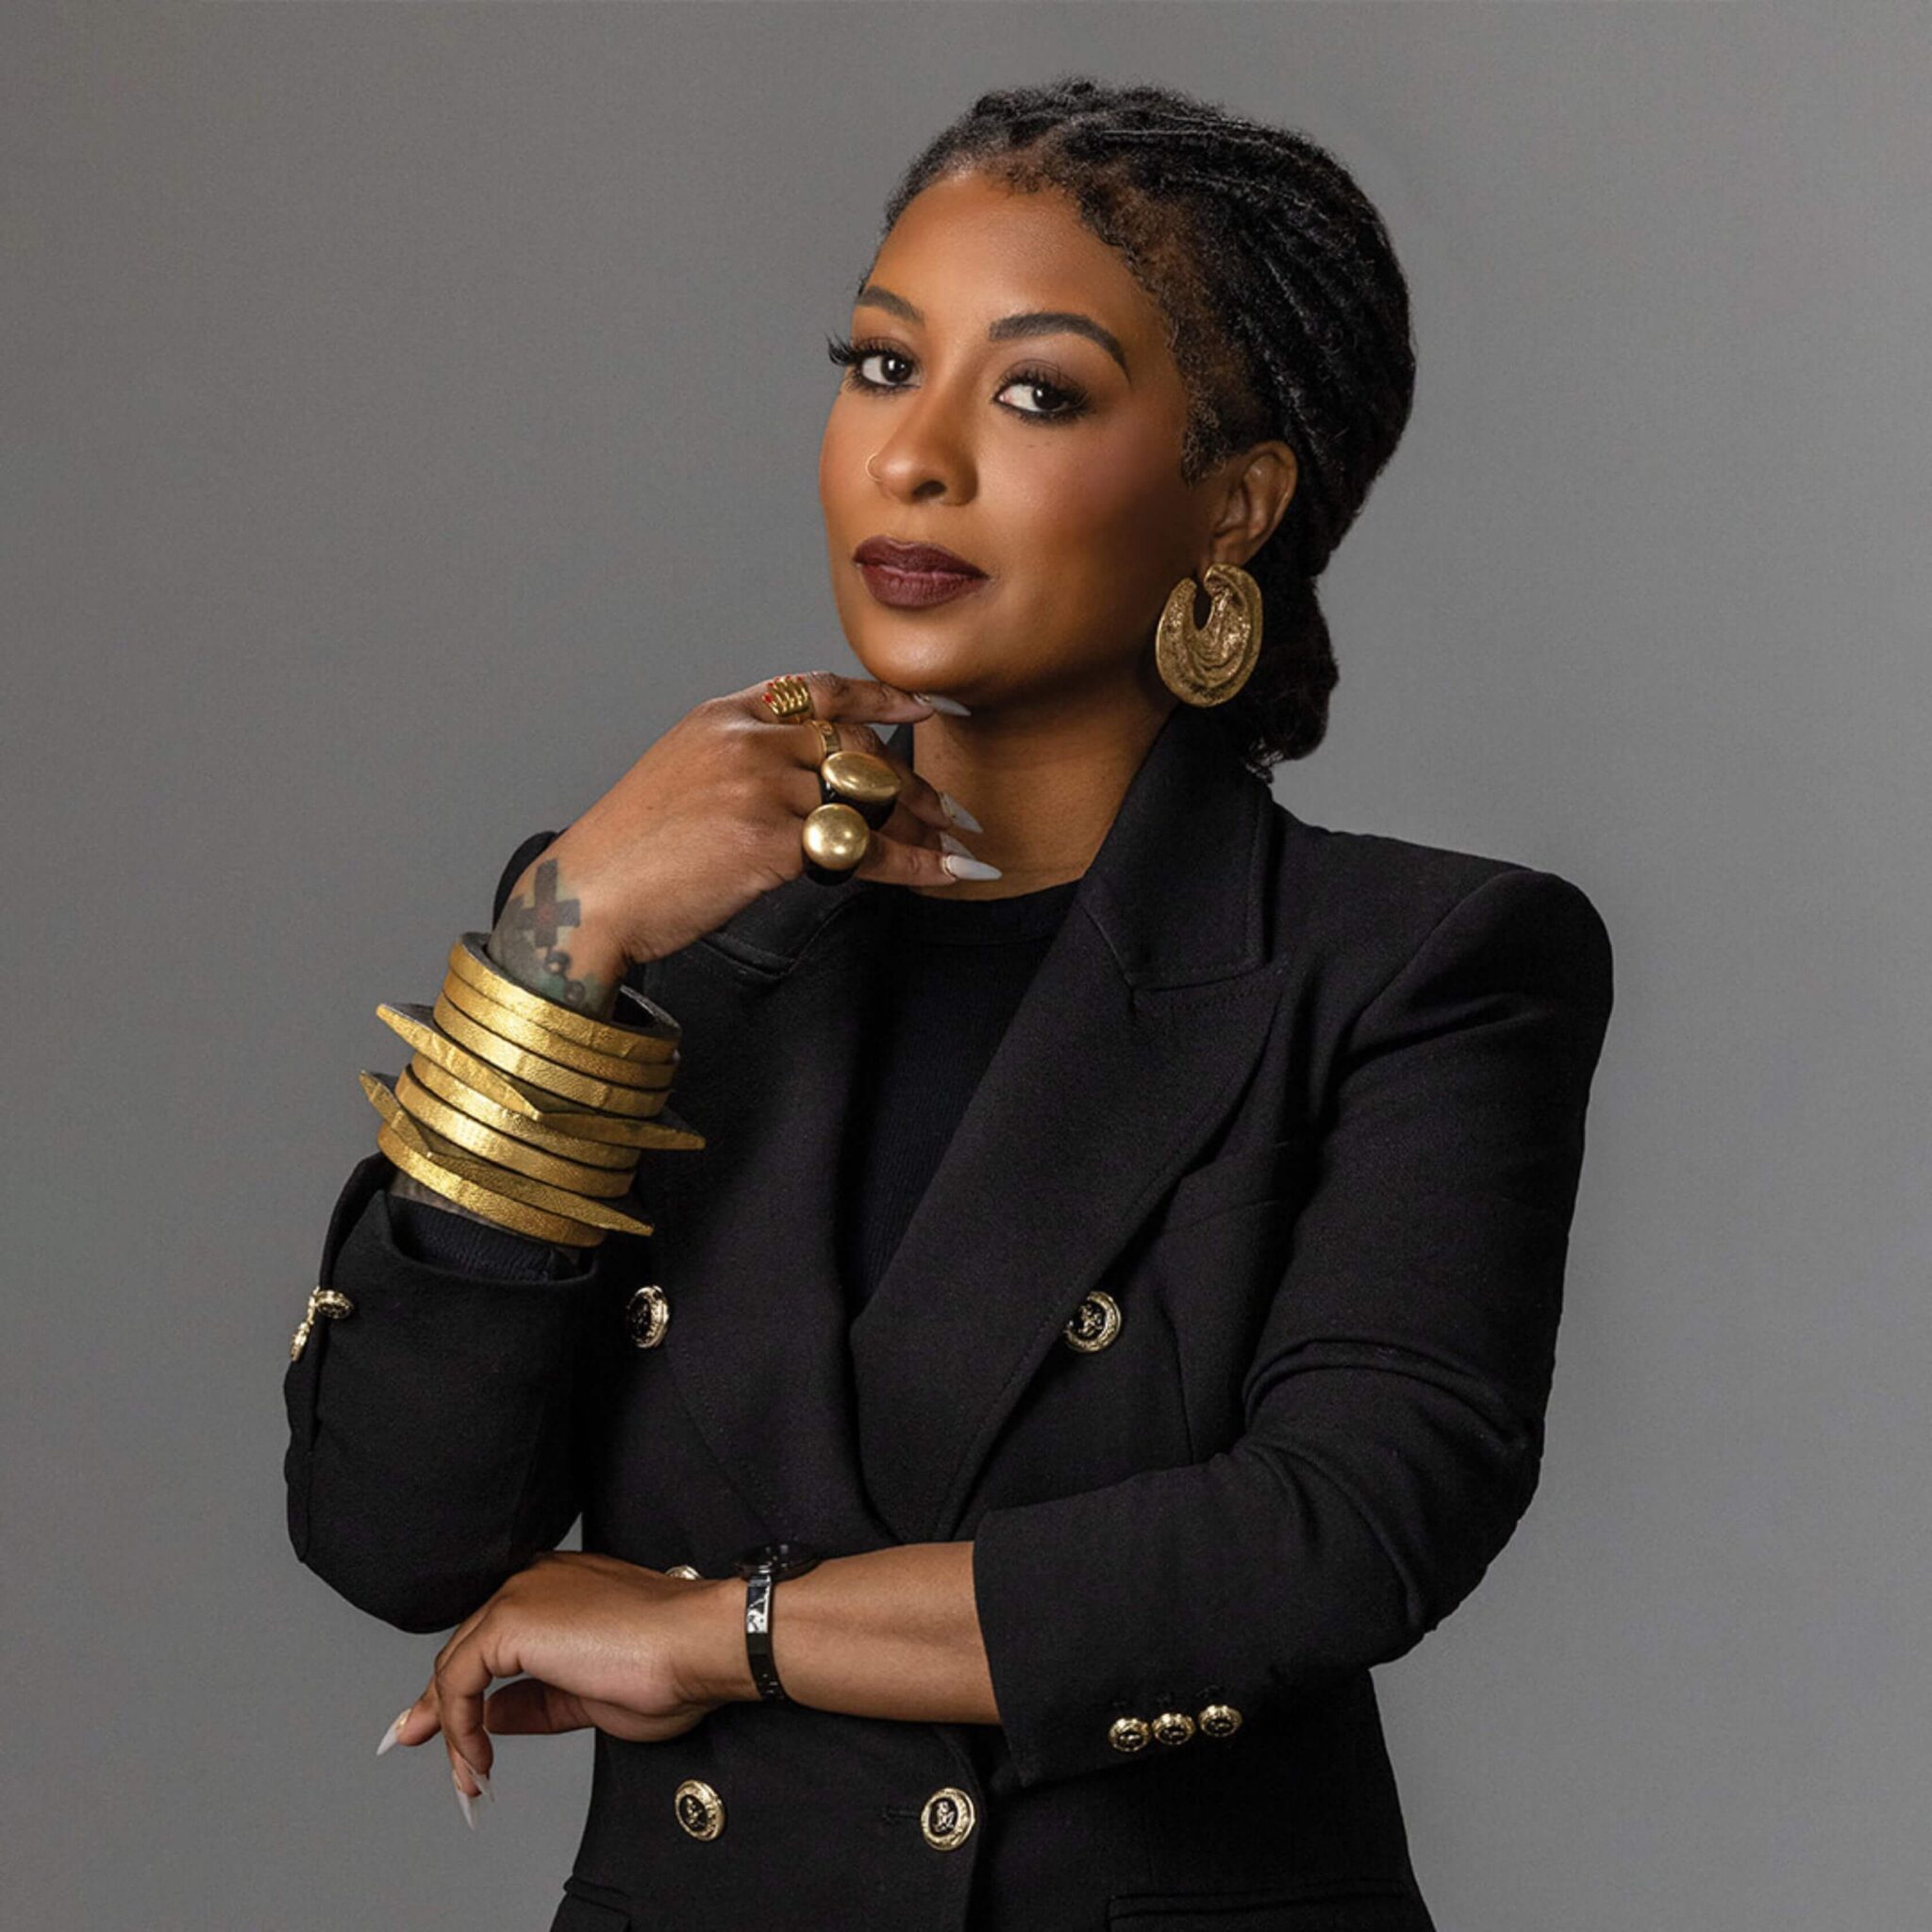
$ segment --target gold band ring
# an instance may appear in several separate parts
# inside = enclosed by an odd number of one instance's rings
[[[768,680],[760,696],[774,717],[782,721],[811,717],[814,709],[810,688],[803,677],[791,674]]]

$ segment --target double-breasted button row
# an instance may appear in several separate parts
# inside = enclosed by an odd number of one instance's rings
[[[723,1832],[725,1821],[724,1803],[715,1789],[704,1780],[692,1778],[679,1784],[673,1797],[677,1822],[691,1837],[703,1840],[714,1840]]]
[[[921,1829],[928,1844],[941,1851],[955,1851],[965,1842],[976,1824],[976,1809],[971,1794],[958,1787],[942,1787],[926,1799],[920,1815]]]
[[[1104,1291],[1093,1291],[1084,1297],[1075,1312],[1063,1327],[1062,1338],[1067,1345],[1078,1352],[1092,1353],[1108,1347],[1120,1333],[1122,1315],[1118,1302]]]
[[[1230,1738],[1242,1723],[1241,1713],[1230,1705],[1216,1702],[1204,1707],[1194,1716],[1180,1710],[1164,1710],[1150,1720],[1132,1715],[1118,1717],[1109,1727],[1108,1740],[1115,1750],[1129,1754],[1143,1750],[1150,1741],[1177,1746],[1198,1736],[1215,1739]]]
[[[927,1843],[940,1851],[954,1851],[967,1841],[976,1825],[976,1809],[972,1795],[961,1788],[948,1786],[932,1792],[920,1811],[921,1830]],[[725,1827],[724,1803],[715,1788],[702,1779],[691,1778],[676,1786],[673,1805],[678,1824],[693,1840],[715,1840]]]

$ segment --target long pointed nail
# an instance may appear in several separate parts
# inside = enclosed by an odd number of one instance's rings
[[[375,1753],[378,1757],[391,1749],[399,1740],[399,1732],[414,1707],[406,1709],[395,1718],[382,1736]]]
[[[942,856],[941,865],[957,878],[967,879],[993,879],[1003,875],[1001,869],[973,858],[948,852]]]
[[[489,1778],[471,1763],[459,1751],[457,1755],[460,1757],[464,1767],[477,1784],[482,1794],[492,1802],[496,1802]]]
[[[452,1776],[458,1804],[467,1825],[473,1831],[477,1829],[474,1798],[461,1789],[460,1783],[457,1782],[455,1770],[452,1766]]]
[[[939,693],[915,691],[911,694],[918,700],[943,713],[962,716],[971,715],[969,708],[953,698]]]
[[[942,808],[955,823],[971,831],[979,832],[984,830],[982,824],[959,802],[944,791],[940,791],[939,796]]]
[[[974,856],[968,846],[949,832],[941,831],[939,835],[940,845],[943,851],[969,858]]]

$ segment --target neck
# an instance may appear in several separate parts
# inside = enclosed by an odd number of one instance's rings
[[[1076,878],[1087,870],[1103,842],[1136,771],[1176,699],[1166,693],[1158,708],[1143,704],[1050,715],[991,711],[961,718],[938,713],[913,726],[913,766],[919,775],[962,803],[983,824],[983,832],[959,834],[974,855],[1001,868],[1002,877],[915,891],[949,898],[1001,899]]]

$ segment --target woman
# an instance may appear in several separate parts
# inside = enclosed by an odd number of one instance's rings
[[[420,1079],[366,1080],[385,1124],[339,1204],[289,1376],[291,1531],[299,1555],[351,1601],[407,1631],[455,1630],[379,1749],[441,1742],[467,1819],[504,1734],[596,1728],[591,1811],[553,1928],[1255,1926],[1426,1929],[1368,1672],[1410,1648],[1477,1583],[1534,1491],[1588,1094],[1612,1001],[1608,938],[1576,886],[1515,862],[1307,824],[1272,800],[1266,770],[1320,743],[1336,671],[1313,586],[1407,422],[1414,376],[1405,285],[1379,219],[1342,168],[1306,140],[1158,89],[1071,80],[984,96],[908,173],[855,305],[819,472],[839,616],[867,676],[785,678],[700,704],[560,835],[538,833],[509,859],[489,943],[453,951],[446,1001],[411,1018]],[[471,1014],[613,1072],[601,1102],[491,1039],[491,1064],[541,1077],[494,1091]],[[507,1168],[463,1163],[425,1086],[467,1066],[471,1112],[506,1129]],[[582,1224],[527,1178],[540,1146],[575,1147]],[[555,1550],[581,1511],[583,1553]]]

